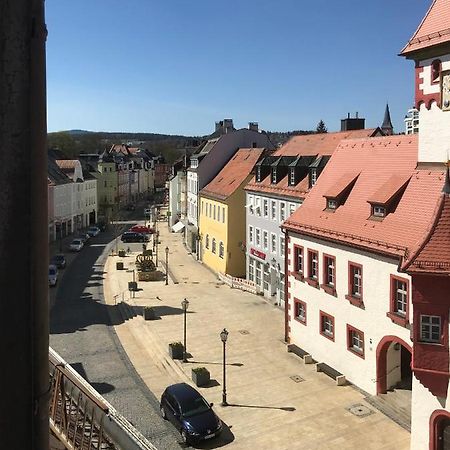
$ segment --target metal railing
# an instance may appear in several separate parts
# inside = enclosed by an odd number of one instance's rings
[[[50,397],[49,408],[49,423],[51,431],[60,442],[69,450],[157,450],[154,446],[150,443],[122,416],[99,394],[68,364],[53,350],[49,348]]]

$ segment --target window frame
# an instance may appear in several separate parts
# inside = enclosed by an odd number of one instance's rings
[[[254,242],[254,227],[251,225],[249,225],[249,241],[252,245]]]
[[[430,80],[432,85],[440,84],[441,79],[442,67],[442,62],[440,59],[437,59],[433,60],[430,66],[431,71],[430,76]],[[438,65],[437,71],[436,69],[436,65]]]
[[[262,233],[262,246],[264,249],[264,250],[268,251],[269,247],[269,233],[267,230],[263,230]]]
[[[276,200],[271,200],[271,216],[271,220],[277,220],[277,204]]]
[[[307,304],[303,301],[295,297],[294,296],[293,314],[294,320],[306,326],[307,324]],[[304,313],[304,317],[302,318],[297,314],[299,305],[303,306]]]
[[[363,305],[363,265],[352,261],[348,261],[348,291],[345,297],[349,302],[355,306],[362,307]],[[360,295],[355,294],[353,289],[354,285],[353,280],[354,282],[353,269],[360,269]]]
[[[419,314],[419,342],[421,343],[437,345],[443,345],[443,319],[441,315],[427,314]],[[423,318],[427,317],[431,319],[435,318],[439,318],[439,339],[435,340],[431,338],[423,338]],[[433,334],[432,328],[437,324],[429,323],[430,328],[429,332],[431,336]]]
[[[213,254],[216,254],[217,252],[217,243],[215,238],[213,236],[211,244],[211,250]]]
[[[365,343],[364,332],[356,328],[351,325],[347,324],[346,326],[347,332],[347,350],[354,354],[363,359],[365,359]],[[353,333],[360,335],[362,343],[362,348],[360,351],[358,348],[353,346]]]
[[[287,210],[286,206],[286,202],[282,201],[279,201],[279,220],[280,222],[284,222],[286,219],[286,210]]]
[[[327,293],[332,295],[336,295],[336,257],[332,255],[323,253],[323,264],[322,283],[321,288]],[[332,274],[333,278],[333,282],[334,283],[330,284],[328,278],[328,269],[329,267],[328,260],[332,261],[333,272]]]
[[[409,280],[406,278],[391,274],[390,277],[390,293],[389,306],[390,308],[386,315],[395,323],[404,327],[406,327],[409,323],[409,302],[410,293]],[[396,295],[398,290],[397,291],[396,284],[399,282],[404,283],[406,288],[406,293],[405,312],[399,313],[398,306],[397,302],[398,300]]]
[[[387,214],[387,210],[386,206],[382,205],[376,205],[372,204],[371,207],[372,208],[371,215],[376,218],[385,218]]]
[[[295,168],[291,167],[289,173],[289,186],[294,186],[295,184],[296,177],[295,174]]]
[[[285,247],[286,243],[285,242],[285,238],[284,234],[281,234],[279,238],[279,245],[280,247],[279,254],[282,257],[286,256],[285,255]]]
[[[209,234],[206,234],[205,239],[205,248],[208,249],[209,249]]]
[[[264,218],[269,218],[269,200],[264,198],[262,201],[263,205],[263,214]]]
[[[309,249],[308,247],[307,252],[307,276],[306,281],[311,285],[315,287],[319,287],[319,253],[317,250]],[[316,275],[314,276],[313,277],[314,260],[316,263]],[[314,256],[315,254],[315,259],[311,256]]]
[[[224,257],[224,245],[223,241],[219,241],[219,258],[223,259]]]
[[[321,310],[319,310],[319,333],[326,338],[334,342],[335,340],[335,317]],[[323,323],[323,319],[327,319],[331,320],[332,326],[332,333],[328,333],[324,330]]]
[[[255,245],[258,245],[256,246],[261,247],[261,229],[257,227],[255,227]]]
[[[304,247],[297,244],[294,244],[293,255],[294,255],[293,264],[293,276],[301,281],[303,281],[304,277],[305,265],[305,258]],[[298,257],[300,253],[301,255],[301,270],[299,270],[299,259]]]

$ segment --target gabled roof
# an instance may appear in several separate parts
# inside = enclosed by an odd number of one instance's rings
[[[416,135],[404,135],[343,141],[334,153],[319,179],[306,198],[303,204],[284,224],[287,229],[308,235],[379,253],[402,257],[409,254],[430,224],[445,179],[443,170],[417,170],[418,140]],[[371,220],[371,207],[368,202],[394,175],[411,178],[395,208],[381,220]],[[345,203],[332,213],[325,211],[326,202],[323,197],[341,177],[344,172],[360,172],[358,177]]]
[[[342,175],[336,182],[336,183],[331,186],[329,190],[324,193],[324,197],[333,198],[337,198],[353,184],[356,180],[360,172],[349,172]]]
[[[406,45],[402,50],[400,55],[406,56],[419,50],[445,43],[450,42],[450,0],[434,0],[425,16],[414,34]]]
[[[387,179],[386,182],[381,185],[377,191],[373,193],[371,197],[367,200],[369,203],[384,204],[389,203],[392,198],[402,189],[411,178],[411,174],[408,172],[403,174],[399,173],[394,174]]]
[[[434,215],[434,219],[431,226],[427,232],[425,237],[412,254],[411,258],[406,262],[403,268],[406,272],[413,273],[442,274],[450,275],[450,188],[448,170],[447,175],[446,184],[440,198]]]
[[[48,185],[60,185],[65,184],[72,183],[72,179],[67,176],[60,168],[54,159],[48,157]]]
[[[313,157],[313,161],[309,161],[308,167],[321,169],[325,166],[329,159],[329,157],[343,139],[364,137],[367,138],[381,132],[379,128],[366,129],[305,135],[295,136],[270,156],[275,159],[280,156],[294,156]],[[284,176],[277,184],[272,184],[269,176],[260,182],[256,182],[256,179],[252,179],[246,187],[246,190],[282,196],[288,196],[298,198],[304,198],[309,192],[309,184],[308,177],[303,178],[296,186],[290,186],[288,182],[288,176]],[[294,164],[295,160],[290,164]]]
[[[255,165],[265,150],[264,148],[248,148],[244,149],[239,149],[232,158],[211,182],[200,191],[200,195],[216,198],[220,200],[225,200],[235,192],[251,173]]]

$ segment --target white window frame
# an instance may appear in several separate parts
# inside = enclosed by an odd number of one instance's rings
[[[275,233],[271,233],[271,252],[275,254],[277,254],[277,235]]]
[[[252,245],[254,242],[254,227],[250,225],[249,228],[249,241]]]
[[[317,169],[313,168],[312,170],[311,168],[311,186],[314,186],[316,184],[317,180]]]
[[[395,312],[400,315],[406,316],[408,304],[408,287],[407,282],[402,280],[394,279],[394,297],[395,295],[394,302]],[[406,286],[403,290],[400,285],[400,284]]]
[[[285,253],[285,239],[284,235],[281,235],[279,239],[280,250],[279,253],[281,257],[284,257]]]
[[[255,278],[255,274],[254,259],[250,258],[249,260],[248,271],[248,280],[254,282]]]
[[[294,203],[289,203],[289,216],[293,214],[295,212],[296,208],[296,204]]]
[[[386,215],[386,208],[382,206],[375,205],[371,208],[373,208],[373,216],[376,217],[385,217]]]
[[[264,230],[263,231],[263,248],[266,250],[268,250],[269,242],[268,243],[268,238],[269,234],[268,231]]]
[[[286,204],[284,201],[280,201],[279,204],[279,218],[280,222],[283,222],[286,218]]]
[[[261,245],[261,229],[259,228],[255,228],[255,243],[259,248]]]
[[[271,219],[276,221],[277,219],[277,202],[275,200],[271,200],[271,206],[270,204],[271,210]]]
[[[295,186],[295,170],[294,168],[290,168],[289,179],[289,185],[293,186],[294,184]]]
[[[364,339],[361,332],[359,332],[353,329],[350,329],[350,349],[356,352],[363,354],[364,352]]]
[[[268,199],[263,199],[263,216],[266,218],[270,217],[269,216],[269,203]]]

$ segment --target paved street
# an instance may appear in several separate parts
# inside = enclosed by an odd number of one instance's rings
[[[130,363],[115,333],[113,325],[118,326],[122,320],[117,308],[103,304],[103,265],[112,244],[108,244],[114,236],[110,233],[103,233],[90,240],[90,244],[74,257],[70,264],[65,270],[64,278],[60,280],[58,290],[52,289],[56,294],[56,300],[50,316],[50,345],[83,376],[122,414],[129,420],[155,445],[161,449],[173,449],[180,448],[178,444],[179,438],[169,426],[159,416],[158,401],[141,380]]]
[[[301,359],[287,352],[283,339],[283,312],[268,303],[260,297],[227,287],[218,281],[217,277],[187,253],[182,243],[180,234],[169,233],[166,224],[159,222],[161,235],[160,260],[165,246],[169,247],[169,272],[171,276],[168,287],[163,281],[139,283],[139,290],[132,299],[128,291],[123,296],[130,305],[128,309],[121,304],[119,309],[124,320],[114,323],[117,335],[136,370],[157,398],[168,384],[182,381],[190,382],[191,368],[205,366],[210,370],[212,381],[208,387],[199,389],[209,401],[214,402],[216,410],[227,426],[221,440],[206,442],[201,448],[214,448],[226,445],[237,449],[369,449],[400,450],[409,448],[410,434],[365,402],[362,393],[350,386],[337,387],[333,380],[321,373],[316,373],[313,365],[304,365]],[[105,267],[104,280],[105,300],[113,312],[117,294],[126,291],[127,282],[131,281],[136,253],[123,258],[109,257]],[[183,340],[183,317],[180,302],[186,297],[190,303],[187,318],[187,350],[192,356],[189,363],[170,360],[167,350],[168,343]],[[230,331],[227,346],[227,387],[229,407],[220,406],[222,395],[222,344],[218,333],[225,327]],[[158,320],[144,321],[140,314],[144,305],[154,306]],[[362,405],[367,409],[368,415],[356,416],[348,410],[355,405]],[[126,270],[116,271],[116,263],[123,260]]]

